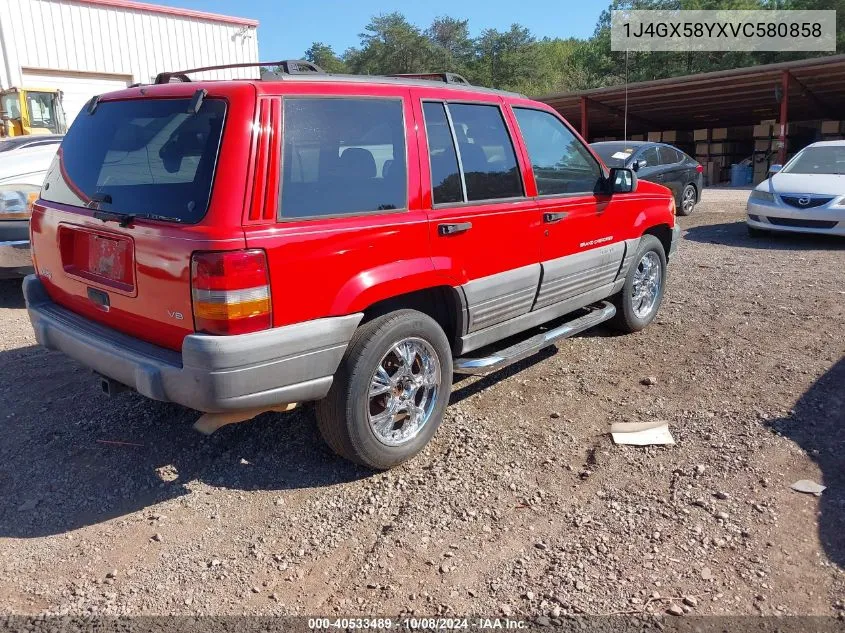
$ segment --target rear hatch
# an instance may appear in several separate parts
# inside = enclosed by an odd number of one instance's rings
[[[226,124],[232,121],[252,121],[254,106],[254,88],[249,83],[211,85],[184,84],[137,88],[109,95],[81,112],[67,134],[48,173],[32,218],[31,229],[35,267],[52,299],[76,313],[146,341],[179,350],[184,336],[194,331],[191,297],[191,257],[194,252],[244,248],[241,224],[250,141],[249,126]]]

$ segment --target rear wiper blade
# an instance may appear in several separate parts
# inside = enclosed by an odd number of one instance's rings
[[[177,217],[165,216],[149,213],[142,213],[140,214],[135,214],[133,218],[140,218],[156,220],[160,221],[175,222],[180,223],[183,221]]]
[[[93,217],[104,222],[111,221],[118,221],[120,228],[126,228],[133,222],[136,217],[136,214],[131,214],[99,210],[93,212]]]

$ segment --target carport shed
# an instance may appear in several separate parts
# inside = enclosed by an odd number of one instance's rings
[[[556,109],[580,130],[583,137],[591,141],[625,138],[627,113],[627,139],[661,141],[676,145],[706,165],[710,183],[724,181],[731,164],[752,159],[756,180],[761,180],[771,162],[781,162],[811,142],[824,139],[844,138],[845,122],[841,121],[845,112],[845,54],[824,57],[684,76],[588,90],[547,95],[537,98]]]

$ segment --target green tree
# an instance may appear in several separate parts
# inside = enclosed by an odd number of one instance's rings
[[[468,20],[460,20],[446,16],[442,16],[435,19],[424,34],[429,40],[432,46],[430,61],[433,64],[429,70],[453,72],[464,74],[470,73],[474,57],[474,43],[469,33]]]
[[[418,28],[409,23],[402,14],[395,12],[373,17],[363,33],[359,34],[361,41],[360,48],[348,50],[344,55],[344,60],[354,72],[365,74],[384,74],[425,72],[432,57],[432,43]]]
[[[305,51],[304,58],[317,65],[327,72],[334,73],[346,73],[348,70],[346,63],[339,57],[335,53],[331,46],[320,42],[315,42]]]
[[[518,91],[530,90],[539,82],[541,70],[539,50],[535,39],[527,28],[514,23],[508,31],[501,32],[495,29],[485,29],[476,41],[476,57],[473,67],[473,76],[479,83],[492,87]]]

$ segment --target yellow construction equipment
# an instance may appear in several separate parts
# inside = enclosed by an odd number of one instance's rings
[[[0,137],[9,137],[25,135],[52,134],[64,134],[67,129],[61,97],[61,91],[56,89],[34,88],[12,88],[0,90]]]

